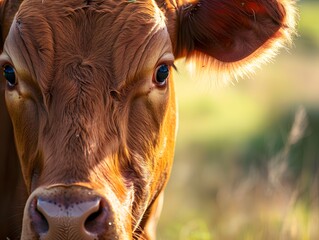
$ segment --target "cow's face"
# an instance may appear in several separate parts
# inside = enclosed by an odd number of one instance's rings
[[[13,122],[18,151],[27,188],[31,194],[25,212],[24,222],[26,234],[37,232],[49,238],[57,235],[64,227],[63,218],[68,218],[68,214],[62,213],[56,217],[50,215],[51,211],[70,210],[70,216],[79,214],[77,208],[87,208],[82,211],[85,216],[75,217],[68,221],[78,221],[78,228],[88,231],[93,237],[108,234],[123,239],[130,238],[132,232],[137,231],[144,215],[161,192],[170,170],[170,163],[173,155],[175,132],[175,113],[174,94],[171,76],[174,57],[164,15],[155,4],[149,2],[141,3],[129,3],[125,1],[115,1],[111,4],[97,3],[88,4],[77,1],[60,2],[48,1],[26,1],[21,6],[12,24],[3,52],[4,72],[8,80],[6,95],[7,106]],[[111,225],[89,229],[100,218]],[[40,218],[46,218],[46,223]]]
[[[104,1],[100,0],[84,1],[73,0],[63,1],[41,0],[26,0],[21,4],[13,21],[5,42],[1,62],[7,83],[5,94],[7,106],[13,123],[16,143],[25,182],[30,195],[25,208],[22,239],[57,239],[57,235],[64,239],[114,239],[151,238],[154,234],[153,230],[160,207],[160,196],[169,176],[173,155],[176,127],[176,115],[174,89],[171,74],[174,67],[174,58],[193,55],[201,65],[217,66],[221,72],[229,71],[234,73],[259,61],[258,56],[266,57],[264,53],[275,47],[291,33],[283,6],[289,6],[285,0],[282,4],[272,1],[200,1],[196,4],[179,6],[171,1],[138,0],[134,1]]]

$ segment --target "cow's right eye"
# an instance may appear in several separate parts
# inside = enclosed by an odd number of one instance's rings
[[[5,65],[3,68],[3,75],[7,81],[7,82],[9,86],[9,87],[13,87],[17,84],[16,79],[15,72],[14,68],[10,65]]]
[[[156,70],[155,80],[156,84],[160,86],[164,86],[166,84],[169,74],[169,69],[168,65],[164,64],[163,64],[159,66]]]

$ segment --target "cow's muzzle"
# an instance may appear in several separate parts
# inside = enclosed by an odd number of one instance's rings
[[[117,239],[116,227],[114,221],[114,217],[113,212],[107,200],[92,190],[81,186],[54,186],[42,189],[31,195],[24,213],[28,215],[24,220],[24,225],[30,226],[26,230],[26,235],[42,240],[65,239],[81,239],[85,240],[106,239],[105,236],[113,236]]]

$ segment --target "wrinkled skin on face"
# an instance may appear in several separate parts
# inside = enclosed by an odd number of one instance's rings
[[[162,203],[163,191],[171,171],[176,131],[176,108],[172,73],[175,59],[185,56],[211,68],[215,67],[234,76],[239,75],[252,66],[254,62],[258,63],[273,55],[276,48],[289,40],[294,28],[294,13],[291,1],[201,1],[191,4],[168,1],[118,1],[106,0],[78,1],[26,0],[21,3],[13,1],[1,1],[3,50],[0,59],[4,74],[1,84],[1,135],[0,162],[14,177],[11,182],[20,189],[16,191],[2,185],[0,191],[9,197],[5,203],[10,207],[3,210],[0,215],[4,228],[0,232],[0,236],[25,239],[155,239],[155,230]],[[13,205],[24,205],[24,211],[20,211],[16,218],[8,220]],[[14,221],[23,227],[14,229],[10,227]],[[8,176],[2,172],[3,179]],[[255,16],[248,15],[253,11]]]

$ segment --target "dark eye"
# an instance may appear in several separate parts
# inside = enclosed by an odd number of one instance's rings
[[[7,82],[10,87],[14,87],[17,83],[16,80],[15,71],[13,67],[9,65],[5,65],[3,68],[3,75],[7,81]]]
[[[156,73],[155,79],[156,83],[160,86],[164,86],[166,84],[168,76],[169,76],[169,69],[168,65],[164,64],[161,65],[157,68]]]

